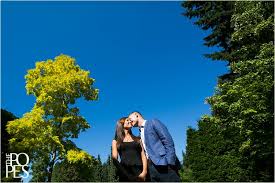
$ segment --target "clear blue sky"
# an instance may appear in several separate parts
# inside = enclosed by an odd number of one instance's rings
[[[179,2],[29,2],[2,2],[2,69],[1,73],[2,89],[2,107],[20,117],[25,113],[31,110],[35,101],[33,96],[26,96],[24,76],[29,68],[33,68],[36,61],[52,58],[62,53],[74,57],[81,68],[91,71],[91,76],[96,79],[95,86],[100,89],[99,101],[95,102],[87,102],[80,99],[77,104],[82,114],[90,124],[92,128],[81,134],[75,142],[78,146],[95,156],[100,155],[105,161],[110,151],[111,142],[114,135],[115,124],[118,119],[134,110],[140,111],[146,119],[158,118],[167,126],[174,140],[177,154],[181,160],[181,152],[185,151],[186,141],[186,131],[189,126],[196,127],[197,121],[201,115],[210,113],[209,105],[204,103],[205,98],[213,94],[218,76],[227,71],[225,63],[212,61],[203,57],[203,54],[211,52],[210,48],[203,46],[203,38],[208,33],[199,29],[188,19],[180,14],[184,11]],[[137,130],[133,131],[137,134]]]

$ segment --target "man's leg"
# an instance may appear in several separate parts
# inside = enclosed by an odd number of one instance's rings
[[[148,165],[149,169],[149,173],[151,181],[152,182],[159,182],[160,181],[160,177],[158,176],[160,176],[156,168],[155,169],[155,165],[150,161]]]
[[[181,182],[180,178],[175,170],[168,166],[159,166],[153,165],[153,169],[154,168],[152,171],[156,172],[155,175],[157,176],[153,177],[152,176],[153,180],[151,181],[164,182]]]
[[[145,182],[150,182],[151,180],[149,166],[149,164],[146,165],[148,165],[147,170],[147,174],[145,180]]]
[[[168,171],[166,177],[164,174],[163,181],[172,182],[181,182],[180,178],[176,171],[173,169],[169,167],[168,166]]]

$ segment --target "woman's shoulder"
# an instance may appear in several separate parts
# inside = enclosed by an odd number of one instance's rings
[[[115,139],[113,139],[112,142],[113,145],[116,145],[117,144],[117,140]]]

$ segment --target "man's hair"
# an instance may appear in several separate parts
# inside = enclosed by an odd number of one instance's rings
[[[134,111],[129,114],[131,115],[132,114],[136,114],[136,113],[140,115],[142,117],[143,117],[141,113],[138,111]]]

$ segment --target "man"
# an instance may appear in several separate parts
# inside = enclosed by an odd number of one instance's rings
[[[134,112],[129,115],[134,127],[140,127],[140,132],[141,138],[147,158],[149,162],[149,172],[151,180],[152,181],[162,182],[160,181],[169,182],[180,182],[180,179],[178,175],[179,166],[179,162],[176,156],[175,152],[174,143],[172,138],[165,125],[156,119],[150,120],[145,120],[142,115],[138,112]]]

